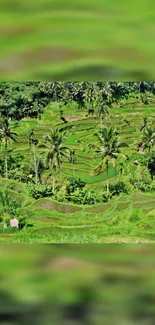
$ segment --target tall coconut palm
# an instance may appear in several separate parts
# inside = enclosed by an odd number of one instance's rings
[[[71,158],[70,154],[70,150],[66,145],[65,147],[64,143],[66,139],[66,134],[61,134],[59,130],[57,129],[55,130],[51,130],[51,132],[46,138],[46,143],[45,143],[47,150],[46,158],[46,162],[47,166],[51,167],[53,171],[53,194],[55,190],[55,174],[58,169],[60,169],[62,162],[63,164],[64,159],[67,159],[69,162]]]
[[[87,83],[87,86],[84,93],[85,103],[88,110],[88,114],[90,115],[91,114],[93,115],[97,106],[98,102],[98,101],[100,97],[99,87],[97,86],[95,82],[91,83]]]
[[[70,163],[75,164],[77,160],[77,158],[75,154],[75,150],[70,150]],[[73,169],[73,175],[75,179],[75,166]]]
[[[1,139],[3,146],[4,144],[4,148],[5,164],[5,177],[8,178],[8,146],[9,148],[10,141],[17,142],[18,138],[18,137],[17,133],[12,130],[17,126],[11,124],[11,120],[6,117],[0,119],[0,141]]]
[[[148,149],[148,154],[150,154],[151,150],[155,145],[155,129],[153,127],[149,126],[147,126],[144,130],[142,138],[142,142],[143,144],[144,150],[147,149]]]
[[[28,139],[30,150],[31,150],[33,142],[35,137],[34,133],[34,129],[29,129],[28,132]]]
[[[96,157],[99,156],[101,160],[100,164],[99,165],[96,169],[96,171],[98,174],[106,169],[107,193],[109,193],[109,165],[111,161],[115,166],[116,167],[116,162],[119,155],[124,155],[121,153],[121,149],[128,146],[127,144],[119,141],[117,130],[111,127],[107,128],[107,127],[103,129],[102,128],[102,132],[100,134],[96,134],[97,140],[97,145],[96,143],[95,146]],[[115,175],[116,173],[116,168],[115,169]],[[94,145],[91,145],[92,148]]]
[[[35,138],[34,133],[33,135],[34,137],[32,138],[31,147],[31,148],[33,152],[33,163],[35,175],[35,183],[38,184],[38,180],[40,183],[41,179],[41,172],[43,171],[44,167],[44,165],[41,158],[41,154],[40,156],[38,150],[39,146],[39,142],[38,139]]]
[[[44,169],[44,165],[42,157],[42,155],[40,154],[38,149],[41,147],[39,144],[38,138],[37,140],[34,130],[35,129],[31,129],[30,125],[26,126],[26,130],[28,131],[27,136],[28,134],[28,142],[30,150],[30,151],[32,154],[32,169],[34,170],[35,176],[35,183],[38,184],[38,180],[41,184],[41,175]]]
[[[99,105],[97,109],[97,115],[101,120],[101,130],[102,132],[103,124],[103,117],[108,114],[109,114],[109,108],[107,104],[106,106],[104,102],[99,102]]]
[[[28,128],[28,140],[30,151],[31,152],[33,153],[32,164],[35,174],[35,183],[38,184],[38,167],[40,163],[40,159],[38,157],[38,149],[37,151],[38,143],[39,143],[35,135],[34,130],[33,128],[32,130],[28,124],[27,130]]]
[[[152,152],[151,157],[150,156],[148,160],[148,157],[146,158],[148,169],[151,175],[151,179],[153,180],[155,176],[155,152]]]
[[[112,88],[111,87],[111,83],[107,82],[106,82],[101,89],[101,94],[102,102],[103,100],[105,104],[110,105],[112,104],[113,100],[113,94],[114,92]]]

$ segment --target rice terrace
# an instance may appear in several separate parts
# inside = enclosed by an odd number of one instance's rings
[[[0,242],[27,243],[155,243],[155,91],[154,82],[15,82],[9,83],[1,81],[0,86]]]

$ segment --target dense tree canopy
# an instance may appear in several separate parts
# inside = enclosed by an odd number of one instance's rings
[[[153,93],[155,92],[154,86],[154,82],[106,82],[47,82],[49,83],[41,82],[20,82],[12,83],[0,82],[0,115],[11,117],[13,119],[19,120],[24,117],[38,117],[43,111],[49,102],[55,101],[62,102],[62,105],[68,105],[69,102],[73,102],[77,103],[79,109],[87,105],[91,108],[97,102],[102,100],[105,104],[109,104],[120,99],[128,97],[132,92],[132,96],[136,98],[136,97],[139,92],[144,93],[150,91]]]

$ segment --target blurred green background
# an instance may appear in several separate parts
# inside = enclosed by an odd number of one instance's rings
[[[0,245],[0,324],[42,324],[47,325],[51,324],[64,325],[89,324],[87,325],[136,324],[153,325],[155,322],[155,277],[154,270],[155,266],[154,251],[154,245],[128,245],[111,244],[107,245],[28,245]]]
[[[155,5],[153,0],[133,0],[127,1],[119,0],[115,1],[105,0],[98,0],[94,1],[90,0],[29,0],[25,1],[21,0],[0,0],[0,72],[1,80],[94,80],[153,80],[155,76],[154,56],[155,48],[154,38],[155,36]]]

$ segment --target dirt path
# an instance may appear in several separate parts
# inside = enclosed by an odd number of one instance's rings
[[[84,117],[86,118],[82,117],[72,116],[73,117],[67,116],[65,118],[67,122],[81,121],[84,120],[93,120],[97,117],[93,116],[95,117]]]

